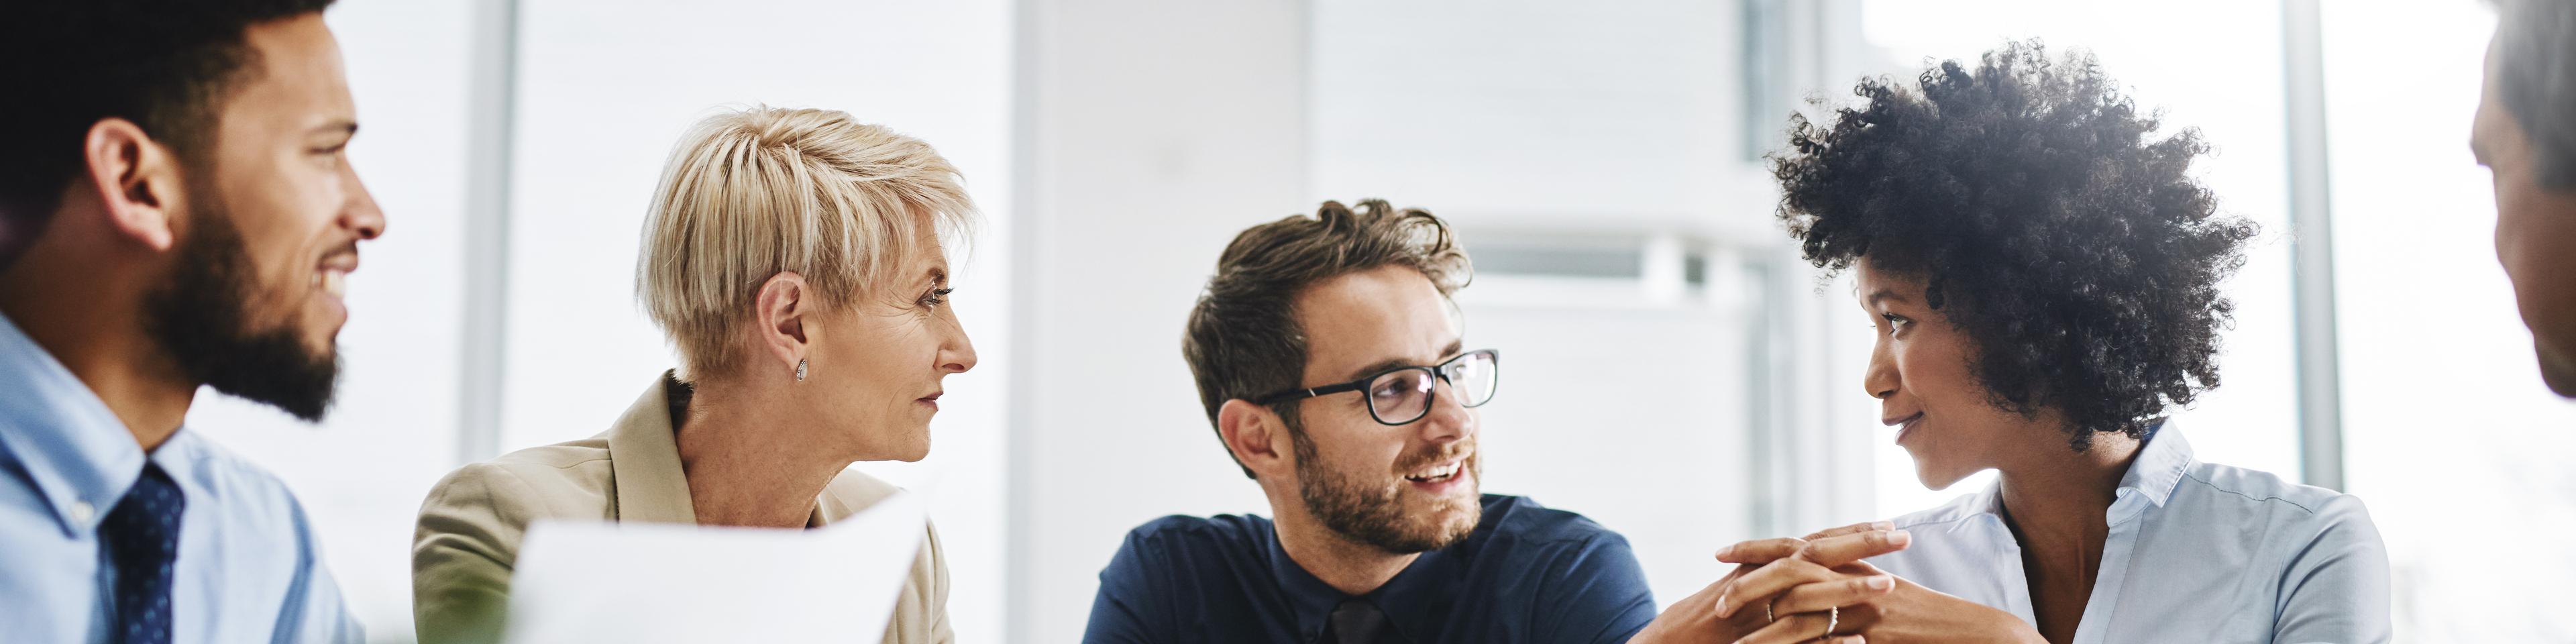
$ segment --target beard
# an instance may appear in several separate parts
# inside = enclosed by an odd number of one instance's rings
[[[1428,512],[1413,512],[1404,507],[1405,478],[1397,474],[1382,481],[1373,476],[1349,474],[1324,465],[1307,434],[1291,420],[1291,438],[1297,457],[1299,493],[1307,509],[1324,527],[1349,539],[1394,554],[1410,554],[1447,548],[1469,537],[1481,518],[1481,506],[1477,495],[1439,500],[1441,506]],[[1397,461],[1395,472],[1406,472],[1456,457],[1459,452],[1473,448],[1470,443],[1453,443],[1445,447],[1407,455]],[[1481,485],[1481,456],[1469,458],[1463,469]]]
[[[212,206],[199,209],[195,224],[178,243],[173,274],[144,301],[147,326],[153,340],[169,353],[187,377],[225,394],[273,406],[309,423],[321,420],[333,399],[339,365],[335,346],[317,353],[307,346],[296,315],[267,328],[256,328],[249,303],[285,299],[265,296],[258,289],[257,274],[243,241],[227,212]]]

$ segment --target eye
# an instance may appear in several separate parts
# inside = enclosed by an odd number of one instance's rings
[[[1888,322],[1891,334],[1902,330],[1906,324],[1910,323],[1910,320],[1902,316],[1890,313],[1882,313],[1881,317]]]
[[[946,302],[946,296],[953,292],[954,288],[936,288],[927,293],[918,301],[922,306],[934,308]]]

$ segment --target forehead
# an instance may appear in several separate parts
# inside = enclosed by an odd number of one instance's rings
[[[355,112],[347,87],[339,51],[319,12],[251,25],[245,31],[245,43],[257,54],[226,110],[230,116],[293,120],[293,126],[321,126],[332,120],[346,120]]]
[[[1408,267],[1390,266],[1338,276],[1312,285],[1298,296],[1296,309],[1308,344],[1308,375],[1331,377],[1393,359],[1424,365],[1442,356],[1459,336],[1446,301],[1427,277]]]

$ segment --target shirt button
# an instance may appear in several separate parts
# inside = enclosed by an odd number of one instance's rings
[[[93,517],[95,510],[91,504],[85,501],[74,501],[69,508],[70,518],[76,523],[86,523]]]

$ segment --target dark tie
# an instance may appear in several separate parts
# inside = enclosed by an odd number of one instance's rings
[[[185,500],[176,483],[158,465],[147,463],[136,483],[107,515],[98,530],[102,548],[115,571],[110,641],[120,644],[166,644],[172,640],[171,593],[174,560]]]
[[[1343,601],[1329,616],[1318,644],[1397,644],[1405,640],[1396,633],[1383,612],[1366,600],[1354,597]]]

